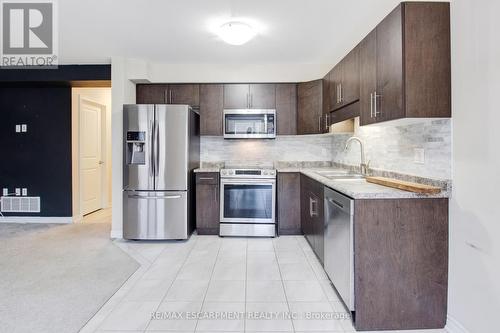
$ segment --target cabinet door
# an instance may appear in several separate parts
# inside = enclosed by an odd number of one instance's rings
[[[219,219],[220,221],[219,212],[219,177],[218,173],[196,173],[196,225],[198,234],[219,234]]]
[[[316,208],[315,206],[316,211],[314,215],[314,220],[313,224],[314,228],[314,250],[321,263],[325,262],[324,261],[324,199],[324,194],[323,185],[318,182],[314,181],[312,193],[317,201]]]
[[[164,104],[168,101],[165,100],[166,92],[168,89],[168,85],[162,84],[136,84],[136,104]]]
[[[344,106],[351,103],[356,102],[359,98],[359,50],[356,46],[342,61],[342,71],[341,96],[342,102],[340,103]]]
[[[275,109],[276,105],[276,84],[250,84],[249,88],[250,94],[250,108],[255,109]]]
[[[195,84],[172,84],[168,86],[169,90],[167,98],[168,104],[186,104],[195,107],[199,107],[199,85]]]
[[[377,39],[377,33],[375,29],[363,39],[359,45],[359,55],[360,89],[360,99],[359,103],[360,113],[360,125],[367,125],[376,122],[376,118],[374,116],[374,103],[373,96],[377,88]]]
[[[330,109],[335,110],[341,107],[342,105],[341,97],[340,93],[342,78],[342,62],[341,62],[335,66],[330,73],[329,85],[329,89]]]
[[[222,128],[223,118],[223,84],[200,84],[200,131],[202,135],[223,136]]]
[[[323,113],[322,109],[323,105],[322,100],[323,89],[322,79],[313,81],[301,83],[297,84],[297,134],[317,134],[322,132],[322,125]]]
[[[384,121],[404,117],[403,96],[403,49],[402,22],[401,5],[395,8],[377,27],[376,39],[377,43],[377,88],[376,109],[375,107],[377,121]]]
[[[276,93],[277,135],[297,135],[297,85],[293,83],[288,84],[276,84]]]
[[[301,220],[300,203],[301,199],[300,190],[300,173],[278,173],[278,191],[277,198],[279,235],[298,235],[302,234],[301,229]]]
[[[323,114],[327,115],[329,114],[331,110],[330,105],[330,72],[323,77],[323,99],[322,97],[323,103]]]
[[[302,232],[305,236],[309,243],[313,246],[313,242],[312,233],[313,229],[312,227],[311,210],[309,190],[309,182],[307,177],[302,174],[300,179],[301,185],[300,194],[301,226]]]
[[[245,109],[249,107],[249,84],[224,84],[224,109]]]

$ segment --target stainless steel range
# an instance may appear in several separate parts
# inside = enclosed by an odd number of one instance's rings
[[[275,213],[276,183],[276,170],[272,169],[222,169],[220,172],[221,183],[220,200],[220,236],[241,236],[274,237],[276,233]]]

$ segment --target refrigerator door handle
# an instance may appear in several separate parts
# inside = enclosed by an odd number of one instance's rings
[[[150,121],[150,132],[151,136],[149,148],[149,162],[150,166],[149,167],[150,174],[153,178],[155,174],[154,163],[154,120]]]
[[[158,177],[159,165],[159,126],[158,121],[155,121],[156,126],[155,133],[155,177]]]

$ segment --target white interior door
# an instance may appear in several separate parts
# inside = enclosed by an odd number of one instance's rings
[[[93,212],[102,208],[102,169],[103,165],[102,144],[102,116],[106,106],[80,97],[79,109],[80,117],[80,178],[81,200],[81,211],[83,215]]]

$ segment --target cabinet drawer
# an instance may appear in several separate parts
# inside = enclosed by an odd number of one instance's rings
[[[217,184],[219,183],[219,174],[214,172],[209,172],[211,173],[196,173],[196,184],[218,185]]]

